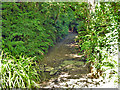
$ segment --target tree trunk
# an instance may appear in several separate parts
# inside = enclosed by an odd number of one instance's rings
[[[94,14],[95,10],[95,0],[88,0],[89,5],[90,13],[93,12]]]

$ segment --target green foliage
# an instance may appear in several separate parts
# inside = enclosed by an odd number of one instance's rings
[[[61,39],[66,35],[68,34],[69,16],[67,15],[69,15],[67,10],[64,9],[68,7],[65,7],[64,3],[34,3],[30,2],[14,3],[7,2],[9,3],[3,3],[2,7],[3,11],[2,17],[3,19],[3,26],[2,31],[3,29],[2,35],[3,39],[2,40],[3,45],[2,47],[4,52],[8,52],[12,55],[14,56],[19,55],[22,53],[24,56],[25,54],[28,56],[37,56],[37,59],[41,59],[45,53],[47,53],[49,47],[53,46],[56,40]]]
[[[2,63],[1,68],[1,82],[2,88],[28,88],[35,87],[39,87],[39,86],[36,82],[40,81],[41,76],[39,76],[41,75],[36,72],[41,71],[41,70],[35,68],[36,65],[36,67],[38,66],[36,62],[36,61],[33,60],[33,58],[26,58],[19,56],[19,59],[17,59],[13,56],[9,55],[7,55],[7,53],[2,56],[4,57],[1,62]]]
[[[2,87],[5,88],[18,88],[29,87],[27,88],[35,87],[39,87],[36,83],[41,81],[42,74],[40,72],[38,76],[37,70],[38,71],[42,72],[38,69],[35,68],[39,68],[36,63],[37,62],[41,63],[40,62],[40,61],[43,57],[45,53],[47,53],[49,48],[55,44],[57,40],[60,40],[65,37],[68,33],[69,27],[69,23],[74,19],[74,15],[72,11],[67,3],[47,2],[49,3],[41,2],[3,2],[2,5],[2,47],[4,54],[8,53],[8,54],[5,58],[3,54],[1,73],[2,77]],[[29,57],[36,57],[34,58],[27,58]]]
[[[107,57],[111,57],[111,52],[112,51],[110,51],[112,47],[116,47],[116,49],[118,48],[114,45],[117,45],[118,35],[118,24],[116,18],[118,18],[118,17],[115,11],[114,12],[114,8],[116,8],[116,6],[112,6],[112,8],[110,8],[113,3],[101,3],[100,7],[98,6],[96,6],[96,12],[92,14],[91,15],[88,11],[89,15],[87,16],[86,17],[86,23],[85,21],[81,21],[79,22],[80,24],[78,27],[78,34],[79,34],[77,39],[80,41],[79,43],[81,51],[83,51],[86,58],[88,62],[90,62],[97,70],[101,70],[103,66],[110,67],[112,68],[116,66],[116,64],[114,60],[111,60]],[[113,50],[112,52],[115,53]],[[118,9],[117,7],[117,9],[116,12]],[[83,27],[84,26],[86,27]]]
[[[36,65],[36,61],[39,62],[48,51],[49,48],[53,46],[58,41],[62,39],[68,34],[68,30],[72,28],[77,28],[78,36],[77,40],[81,50],[84,54],[84,56],[87,60],[89,62],[98,70],[103,69],[103,66],[110,67],[110,68],[114,67],[116,62],[113,60],[107,58],[109,57],[111,52],[109,48],[114,47],[115,44],[112,45],[111,42],[116,42],[117,44],[118,36],[118,27],[119,23],[118,22],[119,18],[118,11],[119,3],[117,2],[105,3],[101,3],[101,6],[96,6],[96,10],[95,13],[90,13],[88,7],[89,7],[88,3],[84,2],[80,4],[81,3],[75,2],[76,3],[70,2],[65,3],[61,2],[59,3],[57,2],[3,2],[2,5],[2,47],[4,54],[7,52],[10,54],[2,58],[2,86],[5,87],[11,88],[12,87],[16,87],[20,88],[25,87],[37,87],[36,81],[37,82],[41,80],[41,78],[40,80],[41,75],[38,75],[37,72],[38,70],[35,69],[39,67]],[[33,61],[31,58],[27,58],[36,56]],[[24,54],[26,56],[23,58]],[[22,68],[25,67],[27,68]]]

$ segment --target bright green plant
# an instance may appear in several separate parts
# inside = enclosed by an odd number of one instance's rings
[[[111,57],[110,54],[111,53],[110,48],[115,46],[117,44],[118,35],[117,26],[118,26],[116,18],[117,17],[113,9],[114,8],[110,8],[112,3],[101,3],[101,6],[99,7],[96,6],[96,12],[92,14],[89,14],[86,19],[86,23],[84,20],[84,25],[86,25],[83,30],[83,28],[80,24],[78,27],[78,38],[76,38],[80,41],[79,43],[81,51],[85,52],[84,53],[84,57],[88,60],[87,61],[91,63],[92,67],[94,66],[96,68],[96,72],[100,71],[102,68],[103,70],[102,66],[111,67],[113,67],[112,68],[116,66],[116,61],[114,60],[109,60],[108,57]],[[115,44],[110,44],[113,43]],[[114,43],[115,41],[116,43]],[[106,52],[103,52],[104,51]]]
[[[19,3],[11,2],[2,3],[2,19],[3,17],[2,24],[2,43],[3,43],[2,47],[4,52],[8,52],[12,54],[10,55],[17,56],[15,55],[19,56],[22,52],[23,55],[26,55],[32,57],[37,56],[36,59],[38,60],[42,59],[45,53],[47,53],[49,48],[55,44],[56,40],[60,40],[68,34],[69,27],[68,29],[68,27],[70,22],[69,20],[71,16],[72,12],[73,13],[71,9],[69,10],[69,7],[66,6],[69,6],[63,3],[52,3],[54,2],[48,3],[50,2],[46,3],[38,2],[40,3],[26,2],[17,2]],[[74,18],[73,15],[72,18]],[[71,13],[70,11],[71,10]]]
[[[33,60],[33,58],[25,58],[20,56],[19,59],[15,58],[15,57],[10,55],[4,54],[3,57],[4,57],[1,61],[1,84],[2,88],[26,88],[39,87],[39,84],[35,83],[39,81],[40,81],[41,76],[39,76],[41,75],[36,72],[40,71],[42,70],[40,70],[35,68],[39,68],[36,66],[38,66],[36,62],[36,61]]]

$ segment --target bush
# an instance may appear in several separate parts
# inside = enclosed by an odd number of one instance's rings
[[[113,51],[116,49],[117,49],[116,45],[117,45],[118,41],[118,26],[117,22],[116,17],[119,17],[115,13],[113,8],[110,8],[112,3],[101,3],[100,7],[96,6],[96,12],[92,14],[91,14],[85,19],[87,20],[84,24],[86,25],[85,30],[84,29],[83,31],[81,26],[79,26],[78,34],[79,32],[78,38],[80,41],[79,43],[81,51],[85,52],[84,53],[84,55],[88,62],[90,62],[92,67],[94,66],[96,70],[94,70],[96,73],[97,75],[99,70],[104,69],[103,66],[113,68],[115,67],[117,63],[116,60],[108,58],[111,57],[111,53],[117,54]],[[112,49],[114,47],[116,47],[116,48]]]
[[[26,55],[32,57],[36,56],[37,60],[38,60],[42,59],[45,53],[47,53],[49,48],[54,45],[57,39],[61,39],[60,40],[65,37],[68,33],[68,29],[69,21],[67,21],[68,19],[67,11],[65,11],[64,6],[62,3],[43,3],[39,2],[39,3],[28,2],[24,2],[20,3],[21,2],[16,3],[12,2],[5,2],[7,3],[2,3],[2,19],[3,17],[2,24],[2,43],[3,43],[2,47],[4,52],[8,52],[12,54],[13,56],[20,55],[22,52],[22,55]]]

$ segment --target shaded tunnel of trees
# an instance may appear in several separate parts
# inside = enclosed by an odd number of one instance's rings
[[[91,66],[95,67],[96,74],[98,75],[98,73],[105,71],[102,67],[104,66],[109,67],[111,68],[115,66],[116,61],[112,62],[108,60],[108,61],[103,60],[108,57],[107,54],[103,54],[103,50],[109,53],[112,45],[108,43],[116,41],[119,42],[118,27],[119,23],[118,22],[120,17],[119,16],[120,2],[100,2],[100,7],[97,3],[95,7],[95,12],[91,12],[89,3],[85,2],[29,2],[2,2],[2,62],[1,60],[2,66],[2,86],[3,88],[20,87],[38,87],[38,84],[41,79],[41,75],[36,73],[38,72],[36,71],[41,71],[38,66],[37,63],[41,61],[44,56],[48,51],[49,48],[55,46],[56,42],[62,40],[69,32],[73,32],[78,34],[78,37],[75,39],[78,45],[79,50],[80,48],[80,53],[83,52],[87,62],[91,64]],[[18,83],[15,82],[17,82],[16,80],[21,81]],[[13,87],[13,83],[15,83],[14,85]],[[27,68],[22,68],[25,67]]]

